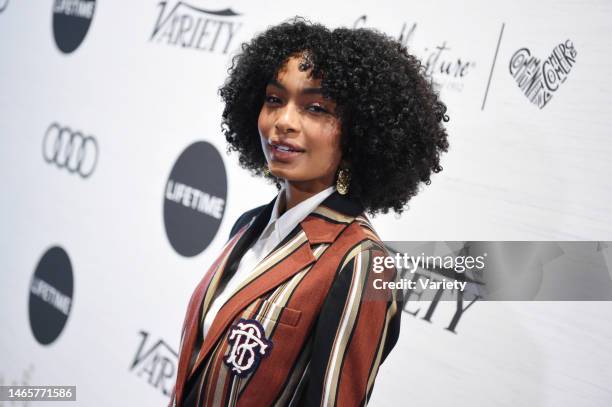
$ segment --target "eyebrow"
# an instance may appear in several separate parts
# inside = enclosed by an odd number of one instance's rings
[[[315,88],[304,88],[302,91],[303,94],[322,94],[322,89],[319,87]],[[286,88],[280,83],[275,79],[271,79],[268,83],[268,85],[272,85],[286,91]]]

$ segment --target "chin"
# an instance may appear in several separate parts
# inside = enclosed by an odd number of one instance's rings
[[[290,172],[280,170],[276,171],[271,170],[272,175],[273,175],[280,180],[293,181],[297,180],[296,179],[295,175],[294,177]]]
[[[269,163],[268,165],[271,173],[278,178],[282,178],[286,179],[295,177],[296,173],[295,169],[289,168],[286,164],[282,163],[278,163],[274,162]]]
[[[301,176],[294,171],[289,171],[281,169],[275,168],[270,168],[271,174],[275,176],[277,178],[290,182],[297,182],[307,180],[307,177],[305,177]]]

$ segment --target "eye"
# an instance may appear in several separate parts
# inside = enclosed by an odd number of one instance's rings
[[[317,104],[312,104],[314,105],[310,105],[307,109],[308,109],[313,112],[318,113],[328,113],[328,111],[324,108],[321,106]]]
[[[280,99],[276,97],[271,95],[267,95],[265,98],[265,102],[267,103],[274,104],[280,103],[281,101]]]

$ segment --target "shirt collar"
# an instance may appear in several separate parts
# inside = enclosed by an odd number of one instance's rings
[[[279,191],[273,207],[269,222],[265,229],[267,229],[272,223],[276,222],[275,229],[278,234],[278,238],[281,240],[291,232],[300,221],[301,221],[319,206],[326,199],[335,192],[335,186],[333,185],[301,202],[292,208],[286,211],[280,216],[280,208],[286,206],[286,191],[284,187]]]

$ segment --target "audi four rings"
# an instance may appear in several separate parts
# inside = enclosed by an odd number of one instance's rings
[[[43,158],[47,163],[54,164],[60,168],[65,168],[71,173],[76,173],[85,178],[89,177],[93,172],[96,166],[98,158],[98,143],[94,137],[86,135],[79,131],[74,131],[68,127],[55,122],[50,125],[45,134],[43,141]]]

